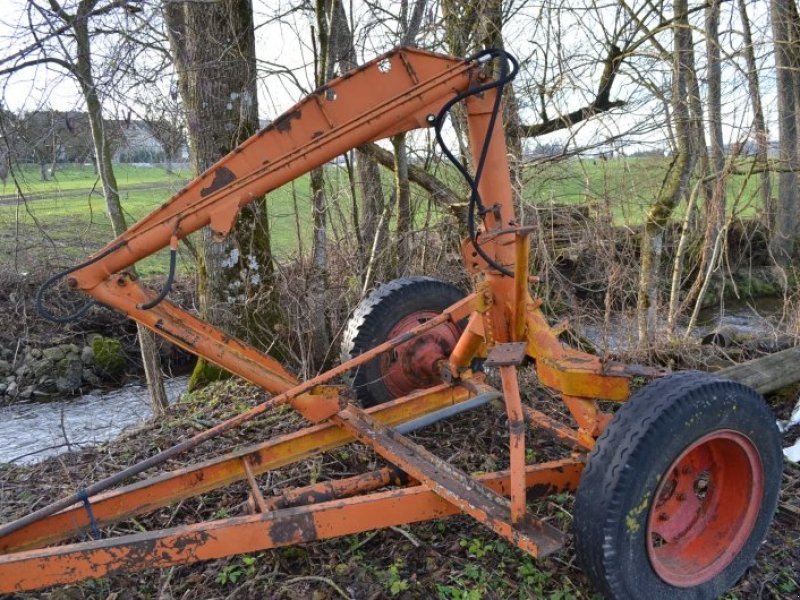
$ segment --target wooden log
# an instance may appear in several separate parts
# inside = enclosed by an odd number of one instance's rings
[[[734,348],[765,353],[775,353],[795,346],[796,338],[788,334],[775,333],[769,334],[758,332],[750,327],[731,325],[724,325],[713,330],[702,338],[701,344],[708,345],[714,345],[719,347]]]
[[[800,347],[795,347],[767,355],[736,365],[719,370],[715,374],[746,385],[763,394],[776,391],[800,381]]]

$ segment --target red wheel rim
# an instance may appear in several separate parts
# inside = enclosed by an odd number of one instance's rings
[[[449,357],[460,335],[458,327],[452,323],[445,323],[418,337],[400,345],[391,352],[386,353],[379,358],[381,376],[386,386],[394,397],[404,396],[416,389],[424,388],[442,382],[435,365],[437,361]],[[437,311],[417,311],[405,317],[392,328],[387,339],[395,337],[439,315]]]
[[[660,578],[676,587],[696,586],[712,579],[721,573],[739,553],[749,538],[759,512],[764,488],[761,458],[755,446],[747,436],[731,430],[720,430],[702,437],[686,449],[671,465],[659,484],[650,511],[647,529],[647,549],[650,563]]]

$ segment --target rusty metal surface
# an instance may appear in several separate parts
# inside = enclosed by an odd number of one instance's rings
[[[589,450],[593,448],[594,444],[594,440],[587,440],[572,429],[542,412],[526,405],[522,405],[522,409],[527,421],[533,426],[541,428],[551,435],[556,440],[567,445],[572,449],[577,449],[582,448]]]
[[[527,357],[527,342],[522,342],[513,342],[497,344],[491,348],[487,355],[484,366],[488,367],[521,366]]]
[[[252,472],[257,475],[341,446],[352,441],[354,437],[331,423],[314,426],[237,451],[228,455],[184,468],[123,487],[92,498],[93,513],[99,526],[149,512],[176,502],[241,480],[247,477],[241,460],[247,458]],[[0,537],[0,553],[30,549],[63,540],[86,530],[89,524],[85,509],[79,504],[52,515],[34,520],[20,529]],[[377,420],[392,425],[407,421],[470,398],[476,393],[460,386],[440,385],[366,410]]]
[[[563,544],[562,532],[545,523],[536,521],[531,518],[514,518],[511,503],[466,474],[393,430],[377,422],[361,409],[351,405],[339,413],[334,419],[361,441],[371,446],[379,454],[422,483],[426,487],[508,540],[535,556],[544,556],[561,548]],[[406,514],[406,518],[412,518],[412,514]],[[512,488],[512,495],[517,493]],[[512,469],[519,465],[512,465]]]
[[[513,365],[500,366],[503,394],[508,421],[509,434],[511,518],[515,526],[525,521],[526,506],[524,472],[525,468],[525,423],[523,414],[516,369]]]
[[[397,467],[385,467],[384,468],[343,479],[327,481],[299,488],[290,489],[279,495],[274,496],[266,502],[267,510],[275,510],[307,505],[348,497],[389,486],[401,487],[411,483],[410,478]]]
[[[514,288],[512,323],[513,341],[525,340],[525,332],[526,324],[525,315],[527,308],[527,302],[530,295],[528,286],[529,282],[528,278],[530,243],[528,236],[529,231],[519,231],[515,235],[515,255]]]
[[[376,493],[343,500],[336,500],[257,515],[237,517],[110,539],[0,556],[0,593],[31,590],[59,583],[69,583],[92,577],[100,577],[118,572],[167,567],[271,548],[347,535],[373,529],[455,515],[460,510],[421,484],[413,487]],[[532,466],[526,469],[526,485],[531,499],[565,491],[575,491],[583,464],[581,460],[566,459]],[[509,473],[501,471],[474,477],[476,482],[497,494],[508,494]]]

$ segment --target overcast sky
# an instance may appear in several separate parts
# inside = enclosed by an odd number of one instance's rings
[[[311,21],[308,11],[289,11],[292,2],[286,0],[253,0],[259,68],[259,111],[262,118],[273,119],[313,88],[312,77]],[[566,38],[551,43],[574,44],[576,49],[569,58],[570,65],[582,65],[573,73],[567,69],[557,100],[560,109],[566,112],[590,101],[602,67],[600,61],[585,51],[587,45],[602,46],[602,31],[614,25],[615,11],[608,9],[607,21],[594,24],[579,23],[576,19],[585,18],[588,13],[563,11],[558,13],[559,31],[566,31]],[[3,105],[15,111],[48,108],[60,110],[83,110],[83,103],[74,83],[52,66],[40,65],[8,78],[0,78]],[[617,81],[614,96],[632,101],[619,116],[596,119],[571,132],[580,143],[598,137],[611,137],[622,134],[634,123],[654,117],[659,109],[651,102],[636,103],[646,91],[623,74]],[[535,18],[536,4],[522,3],[522,8],[504,31],[509,51],[530,59],[525,62],[530,82],[534,80],[538,66],[537,48],[542,48],[545,32]],[[727,138],[731,141],[742,135],[742,128],[748,128],[751,119],[742,72],[728,66],[724,75],[726,89],[723,95]],[[352,5],[351,21],[359,38],[357,44],[362,53],[359,60],[367,60],[392,46],[396,32],[374,26],[364,37],[365,21],[373,17],[362,2],[356,0]],[[5,10],[0,16],[0,56],[10,54],[32,40],[29,36],[21,39],[18,33],[26,25],[25,0],[2,0]],[[116,97],[114,91],[104,99],[104,109],[109,117],[124,117],[130,114],[131,97],[128,92]],[[762,76],[762,90],[768,121],[772,124],[774,96],[771,79]],[[754,9],[752,16],[756,33],[768,31],[767,15]],[[656,131],[638,139],[663,144],[664,131]],[[165,91],[175,84],[173,75],[165,72],[159,86]],[[723,31],[736,31],[735,10],[731,22],[723,24]],[[761,44],[760,49],[765,65],[771,62],[766,44]],[[535,121],[535,113],[523,108],[523,117]],[[520,96],[524,108],[531,95],[522,92]],[[567,132],[552,137],[563,141],[571,134]],[[668,88],[670,79],[664,74],[662,85]],[[385,2],[390,11],[397,3]],[[696,42],[700,51],[702,44],[701,40]]]

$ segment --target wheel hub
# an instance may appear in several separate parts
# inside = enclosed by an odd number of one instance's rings
[[[453,323],[446,323],[397,347],[394,351],[384,354],[380,359],[380,369],[385,385],[395,397],[401,397],[416,389],[427,387],[441,382],[436,364],[439,360],[449,357],[459,337],[459,330]],[[406,316],[393,327],[387,339],[391,339],[439,315],[436,311],[417,311]]]
[[[721,573],[738,554],[747,541],[760,510],[764,488],[761,459],[756,447],[746,435],[730,430],[720,430],[702,437],[687,448],[668,468],[655,494],[648,521],[647,549],[650,562],[658,576],[675,587],[690,587],[704,583]]]

